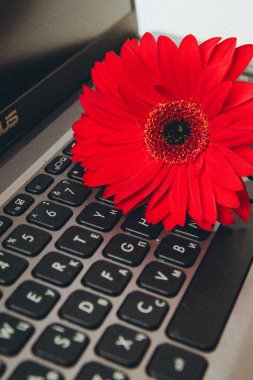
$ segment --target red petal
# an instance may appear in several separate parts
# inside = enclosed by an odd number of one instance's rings
[[[230,69],[226,75],[225,80],[232,80],[232,81],[236,80],[239,76],[245,69],[248,65],[253,57],[253,45],[251,44],[247,44],[249,45],[244,45],[237,48],[235,50],[233,58]]]
[[[91,72],[92,79],[93,83],[97,90],[101,91],[102,93],[112,95],[118,98],[117,83],[114,77],[108,67],[104,62],[96,62]]]
[[[140,170],[136,171],[134,175],[133,175],[128,179],[126,181],[120,182],[114,186],[115,198],[116,203],[120,202],[124,199],[127,199],[129,196],[145,186],[154,179],[154,178],[161,169],[163,165],[163,161],[146,161],[146,163]]]
[[[154,86],[156,89],[161,95],[162,96],[166,99],[166,101],[173,99],[173,95],[171,94],[166,86],[162,85],[158,85],[160,84]]]
[[[166,191],[170,189],[171,186],[175,176],[177,169],[177,167],[175,166],[171,166],[173,167],[170,167],[166,178],[165,179],[161,184],[159,188],[157,189],[149,202],[149,208],[151,208],[156,207],[156,206],[159,202],[160,204],[161,198]]]
[[[105,95],[97,91],[92,90],[92,89],[87,86],[83,86],[84,93],[80,97],[81,102],[87,102],[91,103],[95,106],[104,110],[110,114],[118,116],[118,115],[123,119],[130,121],[136,121],[138,120],[136,116],[131,112],[128,111],[125,105],[122,101],[121,99],[117,99],[108,95]]]
[[[169,38],[165,36],[160,36],[157,42],[158,54],[158,58],[161,75],[164,84],[170,93],[176,98],[180,97],[180,93],[179,88],[177,82],[175,69],[177,60],[177,55],[178,49],[175,43]]]
[[[234,82],[231,89],[229,94],[224,104],[224,110],[226,109],[232,108],[236,106],[253,98],[253,83],[245,82]]]
[[[216,222],[217,218],[217,214],[216,205],[213,186],[213,182],[205,166],[204,166],[199,177],[200,191],[202,208],[204,217],[204,221],[208,223],[213,224]]]
[[[195,162],[188,164],[188,176],[189,190],[188,205],[187,209],[189,214],[191,218],[198,222],[203,220],[203,215],[201,203],[200,193],[200,189],[198,175],[198,170],[196,166]]]
[[[250,203],[250,202],[245,185],[243,184],[244,187],[242,191],[237,193],[240,203],[240,207],[234,210],[237,215],[246,222],[248,222],[250,215],[251,210]]]
[[[223,156],[224,157],[230,162],[230,164],[240,177],[242,177],[250,175],[253,173],[253,165],[251,165],[246,161],[240,157],[240,156],[230,149],[225,147],[226,146],[217,146],[217,148]]]
[[[216,46],[221,39],[221,37],[214,37],[205,41],[199,45],[199,48],[203,65],[204,66],[206,66],[213,51]]]
[[[187,171],[186,167],[184,165],[177,167],[177,171],[174,182],[172,183],[171,192],[172,207],[173,211],[175,214],[176,220],[178,225],[183,226],[185,225],[186,214],[186,210],[188,195],[188,182]]]
[[[141,118],[143,118],[148,115],[151,112],[152,108],[151,106],[139,99],[133,96],[132,94],[126,86],[119,86],[118,90],[121,97],[129,110],[136,115],[137,115]]]
[[[126,198],[125,198],[121,201],[119,201],[119,205],[123,210],[123,212],[128,212],[138,205],[141,201],[142,202],[145,198],[148,202],[154,191],[159,187],[161,183],[167,175],[169,169],[170,168],[166,167],[160,170],[154,177],[150,177],[150,181],[146,185],[142,186],[135,192],[131,194]],[[152,221],[152,223],[157,223],[153,221]],[[159,222],[162,219],[160,218]],[[115,200],[119,198],[117,197]]]
[[[225,207],[218,206],[217,208],[218,214],[218,221],[223,224],[226,225],[234,224],[235,223],[235,219],[234,216],[229,208],[225,208]]]
[[[132,175],[138,167],[140,163],[134,162],[129,162],[127,166],[126,164],[123,171],[121,165],[113,165],[110,163],[104,163],[95,169],[93,170],[88,169],[84,176],[84,183],[89,186],[94,187],[106,185],[120,181],[125,179]]]
[[[227,38],[218,44],[214,49],[212,53],[209,61],[208,64],[212,64],[221,62],[222,61],[226,61],[227,63],[231,62],[233,57],[236,46],[236,38]]]
[[[195,97],[196,93],[197,81],[201,72],[202,64],[199,49],[196,38],[192,35],[187,35],[182,41],[179,47],[178,56],[177,71],[176,69],[177,77],[177,81],[180,87],[183,97]]]
[[[142,59],[145,63],[156,75],[159,79],[160,74],[158,65],[158,61],[157,44],[155,39],[152,34],[148,33],[145,33],[141,39],[140,42],[140,51],[141,57]]]
[[[239,123],[242,125],[253,125],[253,111],[252,113],[253,105],[253,101],[252,104],[250,107],[244,108],[243,110],[239,109],[242,107],[241,105],[236,107],[232,110],[227,112],[224,113],[227,114],[234,112],[235,116],[235,123]],[[248,102],[248,100],[246,103],[242,103],[245,104],[249,103]]]
[[[80,150],[84,151],[85,156],[90,157],[92,162],[98,161],[98,157],[102,160],[109,160],[113,159],[117,161],[120,166],[121,157],[124,157],[124,155],[128,154],[128,156],[134,155],[140,157],[144,157],[141,149],[143,145],[133,144],[128,146],[126,151],[125,145],[115,145],[111,146],[107,145],[98,145],[94,144],[92,145],[88,145],[85,140],[78,144]],[[133,159],[131,157],[129,160]]]
[[[92,119],[86,114],[82,114],[81,119],[80,119],[73,124],[72,128],[75,134],[82,138],[93,138],[93,140],[95,136],[94,131],[99,134],[105,134],[112,131],[106,127],[101,125]]]
[[[87,114],[97,122],[102,125],[103,125],[109,128],[107,129],[119,130],[127,128],[129,130],[136,127],[137,118],[135,121],[133,121],[124,119],[119,112],[119,114],[113,114],[109,112],[105,109],[103,109],[92,102],[85,97],[81,95],[80,98],[83,108],[86,110]]]
[[[213,64],[206,66],[206,67],[201,73],[199,77],[197,89],[197,94],[198,98],[201,103],[205,98],[205,97],[209,92],[210,88],[218,84],[222,81],[224,76],[227,71],[228,63],[227,61],[221,61],[218,63]]]
[[[177,224],[177,223],[173,214],[169,214],[163,221],[163,223],[165,230],[169,231],[173,229]]]
[[[162,196],[160,197],[159,202],[156,203],[154,207],[150,207],[148,206],[146,210],[146,217],[148,222],[153,222],[151,223],[155,224],[159,222],[165,218],[170,212],[171,208],[171,204],[169,196],[169,192],[170,190],[169,189],[164,192]]]
[[[136,159],[136,162],[146,162],[146,158],[143,155],[141,149],[136,149],[135,145],[131,150],[130,155],[129,152],[125,147],[121,147],[121,150],[117,149],[118,150],[112,149],[103,149],[102,153],[97,145],[93,145],[93,149],[90,148],[89,155],[84,155],[84,161],[87,168],[91,168],[93,169],[101,167],[101,163],[108,165],[112,164],[112,168],[115,164],[119,166],[122,165],[127,165],[128,162],[134,162]]]
[[[200,222],[196,223],[200,226],[199,227],[208,231],[212,231],[213,227],[213,224],[203,221],[204,222]]]
[[[212,87],[206,95],[202,102],[202,106],[204,111],[207,115],[209,119],[209,120],[214,118],[221,110],[223,106],[225,100],[231,88],[232,84],[232,82],[223,82],[213,87]]]
[[[221,114],[217,116],[213,119],[209,121],[209,128],[211,132],[212,133],[213,133],[227,127],[231,124],[234,119],[234,114],[231,113],[230,115],[226,114]]]
[[[121,59],[113,52],[110,52],[106,54],[106,62],[108,66],[118,85],[126,87],[130,90],[135,98],[141,99],[150,104],[156,104],[157,102],[155,98],[149,92],[143,91],[143,88],[139,85],[138,84],[138,80],[137,82],[136,77],[133,81],[127,74],[123,66]]]
[[[209,147],[205,155],[206,163],[206,167],[208,171],[214,182],[218,184],[222,187],[235,191],[239,191],[242,190],[242,186],[240,178],[238,176],[227,160],[216,150],[211,148],[209,144]]]
[[[121,52],[121,57],[124,68],[131,80],[134,81],[136,86],[138,86],[145,92],[147,91],[152,98],[158,102],[161,98],[160,94],[155,90],[154,86],[158,81],[155,75],[141,60],[127,45],[123,45]]]
[[[239,147],[234,149],[234,152],[244,159],[247,162],[251,165],[253,165],[253,149],[249,147]]]
[[[143,138],[142,136],[136,128],[136,131],[132,130],[130,135],[128,131],[120,131],[120,132],[116,134],[116,133],[103,134],[99,133],[98,136],[97,141],[102,144],[109,145],[125,145],[138,143],[143,142]]]
[[[235,192],[228,190],[223,188],[217,184],[214,183],[214,189],[216,201],[219,205],[230,208],[236,208],[240,206],[239,201],[237,196]]]
[[[236,127],[235,123],[230,127],[216,132],[211,135],[210,140],[211,140],[218,144],[224,145],[231,148],[252,144],[253,142],[253,127],[249,128],[241,128],[240,126],[236,128]]]
[[[140,49],[138,40],[134,38],[130,39],[127,39],[125,43],[126,45],[127,46],[137,54],[139,54]]]

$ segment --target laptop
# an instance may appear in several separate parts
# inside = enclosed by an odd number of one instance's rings
[[[19,1],[2,1],[0,5],[1,38],[7,56],[1,55],[1,81],[4,95],[1,100],[0,238],[0,378],[4,380],[203,380],[253,380],[253,328],[253,271],[252,267],[253,213],[247,226],[238,220],[235,226],[227,227],[215,225],[211,233],[201,230],[192,220],[188,220],[184,228],[178,227],[167,233],[160,225],[147,224],[142,207],[129,215],[123,215],[113,207],[113,199],[103,199],[102,189],[85,187],[82,183],[83,167],[71,161],[71,149],[74,143],[71,128],[82,112],[78,97],[82,83],[89,83],[91,67],[96,60],[102,60],[106,50],[118,51],[126,38],[138,35],[134,3],[128,0],[86,1],[51,0],[50,2]],[[245,74],[245,80],[251,80],[251,72]],[[251,180],[247,180],[247,185],[251,193]],[[95,218],[99,213],[104,218]]]

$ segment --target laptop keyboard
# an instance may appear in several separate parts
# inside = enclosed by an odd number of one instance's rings
[[[230,274],[223,271],[219,256],[215,252],[223,241],[227,251],[232,251],[236,240],[216,239],[206,254],[216,232],[217,227],[210,233],[202,230],[189,218],[184,228],[178,227],[171,233],[164,232],[162,224],[152,225],[145,221],[145,205],[126,217],[114,208],[112,199],[103,199],[102,189],[89,189],[81,183],[85,169],[79,164],[71,164],[71,148],[74,142],[70,143],[60,152],[10,199],[0,211],[0,232],[2,247],[0,254],[1,311],[0,316],[0,375],[8,373],[9,380],[125,380],[172,379],[202,380],[208,364],[204,352],[215,348],[250,265],[251,254],[239,265],[232,253],[227,255],[227,265],[238,265],[231,287],[225,287]],[[200,353],[193,352],[190,347],[198,349]],[[219,298],[212,296],[223,292]],[[220,311],[212,314],[213,309]]]

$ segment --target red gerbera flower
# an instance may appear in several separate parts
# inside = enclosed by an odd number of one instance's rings
[[[157,41],[147,32],[139,42],[135,39],[126,41],[122,48],[120,57],[113,52],[107,53],[103,62],[97,62],[92,70],[92,74],[95,90],[85,86],[80,99],[85,112],[73,127],[76,144],[73,149],[73,160],[81,162],[87,169],[84,180],[88,186],[97,186],[106,185],[105,197],[114,196],[115,205],[126,213],[143,204],[147,204],[146,218],[149,223],[163,222],[165,229],[170,230],[176,225],[184,225],[187,214],[197,222],[200,227],[210,230],[216,221],[226,224],[234,223],[234,212],[247,222],[250,211],[250,204],[245,186],[241,178],[253,173],[253,152],[249,145],[253,143],[253,84],[236,80],[249,63],[253,55],[253,45],[246,45],[236,48],[236,38],[229,38],[221,42],[219,37],[212,38],[199,45],[193,35],[186,36],[178,48],[169,37],[160,36]]]

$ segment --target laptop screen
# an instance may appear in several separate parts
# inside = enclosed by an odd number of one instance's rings
[[[133,9],[131,1],[127,0],[120,1],[114,0],[103,1],[99,0],[76,0],[72,2],[65,0],[35,1],[31,0],[24,1],[13,0],[1,0],[0,5],[0,52],[0,84],[1,88],[0,95],[0,152],[12,138],[17,138],[18,130],[2,143],[1,139],[11,128],[17,118],[22,122],[22,113],[28,104],[16,106],[15,102],[34,88],[46,78],[80,52],[86,50],[82,58],[85,73],[85,62],[92,57],[94,62],[96,58],[94,52],[89,52],[89,47],[99,36],[102,42],[107,31],[126,17]],[[65,99],[78,89],[85,79],[83,73],[77,81],[76,69],[72,68],[72,73],[68,72],[68,82],[63,89],[59,90],[59,99],[55,107],[64,100],[63,91]],[[37,122],[41,120],[46,116],[46,112],[37,109],[37,113],[33,119]],[[36,101],[42,109],[47,95],[45,91],[43,97],[37,94]],[[55,90],[58,85],[51,81],[49,84],[51,100],[55,100],[58,94],[52,94],[52,87]],[[23,116],[25,126],[19,129],[29,129],[26,115]],[[48,109],[50,113],[53,109],[52,103]],[[75,87],[70,85],[75,81]],[[111,38],[111,44],[113,49],[113,43]],[[114,36],[115,41],[118,36]],[[41,117],[36,118],[37,114]]]
[[[109,26],[116,22],[118,18],[129,11],[130,5],[129,1],[123,1],[77,0],[71,2],[67,0],[33,1],[10,1],[0,1],[0,23],[1,27],[0,46],[0,73],[1,79],[0,110],[7,106],[45,76],[82,48],[99,34],[106,30]]]

